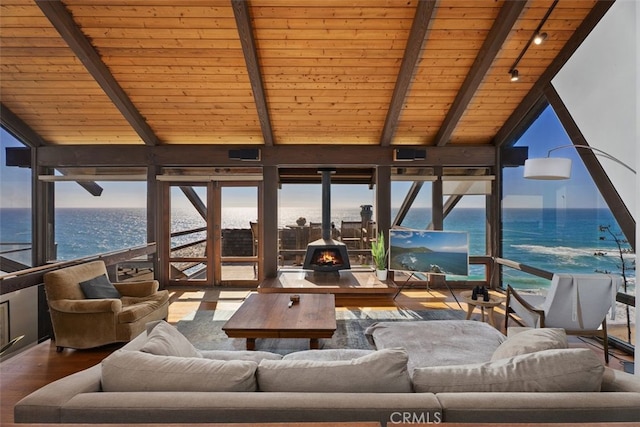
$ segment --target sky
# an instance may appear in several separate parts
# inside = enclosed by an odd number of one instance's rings
[[[550,157],[563,157],[572,159],[571,179],[567,180],[548,181],[540,180],[528,180],[523,178],[523,167],[511,168],[505,168],[503,176],[503,188],[504,194],[503,207],[538,208],[590,208],[606,206],[575,148],[570,147],[554,151]],[[528,157],[533,158],[546,157],[549,149],[573,144],[558,119],[552,107],[547,107],[539,117],[517,142],[515,146],[529,146]]]
[[[603,207],[604,203],[574,148],[555,151],[553,155],[573,158],[572,179],[567,181],[535,181],[522,179],[523,167],[504,169],[504,207],[544,207],[555,208],[572,207],[576,208]],[[102,196],[96,197],[91,195],[74,182],[57,182],[55,191],[57,207],[146,207],[146,182],[98,182],[104,189]],[[0,130],[0,207],[30,207],[30,170],[6,166],[6,148],[23,146],[4,130]],[[572,143],[549,106],[518,142],[516,146],[529,146],[529,157],[545,157],[549,148]],[[374,204],[375,192],[366,185],[332,185],[332,207],[357,209],[364,204]],[[321,185],[285,185],[280,191],[280,206],[287,207],[317,206],[321,196]],[[392,186],[392,207],[399,207],[411,183],[407,182],[395,182]],[[234,196],[229,195],[227,201],[235,206],[247,205],[247,194],[253,199],[256,190],[236,190]],[[414,206],[419,207],[430,206],[430,186],[425,186]],[[484,197],[478,196],[464,199],[458,207],[477,207],[484,202]],[[249,201],[249,206],[256,202]]]

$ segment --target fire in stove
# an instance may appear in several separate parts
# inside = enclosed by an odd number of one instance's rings
[[[328,249],[326,250],[317,251],[316,257],[312,261],[313,264],[321,266],[338,266],[343,263],[341,258],[335,250]]]
[[[332,240],[321,239],[308,244],[307,251],[303,266],[304,269],[311,269],[316,271],[329,272],[333,272],[344,269],[350,269],[350,265],[345,243]]]

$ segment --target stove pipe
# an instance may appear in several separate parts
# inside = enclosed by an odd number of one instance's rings
[[[320,170],[322,177],[322,221],[321,225],[322,239],[327,240],[331,240],[331,179],[332,169],[322,169]]]

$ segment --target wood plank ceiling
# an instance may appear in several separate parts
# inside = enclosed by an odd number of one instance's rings
[[[68,0],[62,1],[2,0],[0,18],[1,34],[0,95],[3,109],[17,117],[49,144],[251,144],[468,145],[492,144],[495,136],[597,3],[593,0],[560,0],[541,30],[549,35],[541,46],[531,45],[519,63],[520,82],[510,82],[509,71],[554,1],[456,0],[423,1],[411,0],[179,0]]]

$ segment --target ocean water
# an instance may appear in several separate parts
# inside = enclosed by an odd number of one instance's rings
[[[607,209],[573,209],[569,210],[507,209],[503,215],[503,257],[548,271],[583,273],[598,271],[620,272],[620,259],[614,240],[608,236],[603,241],[599,226],[610,225],[616,230],[616,222]],[[146,209],[70,209],[56,209],[56,224],[55,237],[58,260],[68,260],[145,244]],[[29,264],[30,252],[18,250],[30,247],[31,226],[29,209],[5,209],[0,209],[0,251],[4,256]],[[481,209],[456,209],[445,219],[445,229],[449,231],[468,231],[471,255],[485,255],[485,211]],[[509,268],[503,268],[503,283],[519,288],[545,288],[549,281]],[[223,228],[249,228],[249,222],[256,219],[255,208],[233,208],[223,213]],[[321,209],[283,208],[280,213],[279,227],[294,224],[297,217],[304,216],[308,222],[321,222]],[[173,231],[203,226],[203,220],[190,210],[173,212]],[[408,228],[423,229],[429,224],[430,209],[412,209],[402,225]],[[350,209],[333,209],[331,220],[339,227],[341,221],[360,221],[360,208]],[[470,266],[470,277],[483,277],[483,266]],[[629,292],[633,293],[635,285],[635,270],[628,273]],[[625,262],[630,266],[635,260],[635,254],[624,254]]]

